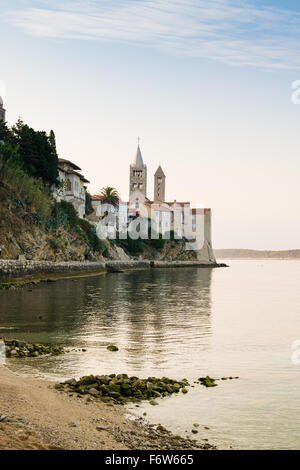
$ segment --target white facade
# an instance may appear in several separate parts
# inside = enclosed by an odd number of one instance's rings
[[[59,188],[55,188],[53,193],[56,200],[59,202],[63,200],[72,203],[72,204],[76,210],[79,217],[83,218],[85,214],[86,190],[85,184],[90,182],[80,173],[81,169],[73,163],[67,160],[59,159],[59,163],[58,167],[60,186]]]
[[[166,205],[162,203],[163,204],[156,203],[151,204],[151,218],[154,223],[155,228],[157,232],[164,235],[165,234],[171,231],[172,219],[172,212],[170,208]]]
[[[94,212],[88,219],[96,225],[104,215],[114,216],[111,219],[111,225],[114,225],[118,231],[126,230],[128,223],[128,203],[120,201],[118,206],[114,207],[105,203],[103,205],[99,196],[95,195],[92,198],[92,205]]]

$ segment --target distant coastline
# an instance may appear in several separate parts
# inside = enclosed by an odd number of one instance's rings
[[[217,259],[255,259],[288,260],[293,260],[297,259],[300,260],[300,249],[286,250],[279,251],[263,250],[238,249],[237,249],[215,249],[215,254]]]

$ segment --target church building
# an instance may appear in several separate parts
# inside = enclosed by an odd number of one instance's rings
[[[147,191],[147,168],[143,161],[139,143],[137,149],[134,159],[133,164],[130,165],[130,184],[129,195],[136,191],[138,191],[146,197]]]
[[[212,246],[211,233],[211,208],[192,208],[189,201],[181,202],[178,201],[166,202],[166,176],[162,169],[161,165],[159,165],[154,175],[154,189],[152,202],[147,196],[147,167],[143,160],[139,142],[137,149],[132,165],[130,163],[129,190],[128,219],[129,221],[139,216],[150,218],[154,220],[159,232],[163,234],[174,230],[174,223],[175,213],[179,213],[181,222],[189,233],[196,236],[196,223],[197,219],[204,220],[203,235],[203,247],[197,251],[198,258],[205,263],[209,264],[216,262]]]
[[[4,105],[2,97],[0,95],[0,119],[4,121],[5,121],[6,115],[6,110],[4,109]]]

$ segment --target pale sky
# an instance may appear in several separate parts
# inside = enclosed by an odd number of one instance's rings
[[[26,123],[37,129],[55,131],[59,156],[73,161],[81,167],[85,176],[91,181],[90,190],[93,194],[104,186],[115,186],[124,199],[128,199],[129,167],[136,151],[137,137],[141,136],[141,150],[148,169],[148,197],[153,198],[153,174],[160,163],[167,177],[166,186],[167,200],[183,200],[213,208],[213,242],[215,248],[300,249],[300,107],[291,102],[292,82],[300,79],[300,5],[298,1],[264,0],[259,1],[225,0],[96,0],[79,1],[58,0],[1,0],[0,27],[1,50],[0,73],[0,93],[4,97],[8,123],[13,124],[20,115]]]

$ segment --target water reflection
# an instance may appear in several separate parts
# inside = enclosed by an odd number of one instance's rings
[[[229,270],[189,269],[141,271],[64,281],[18,291],[0,291],[0,335],[29,339],[35,341],[58,343],[88,348],[86,353],[75,351],[60,357],[14,360],[9,360],[9,366],[19,371],[48,377],[52,379],[98,373],[124,372],[142,377],[167,375],[179,379],[186,377],[192,382],[197,377],[208,374],[214,377],[239,376],[240,380],[223,382],[211,390],[198,386],[189,389],[189,393],[162,400],[157,408],[145,403],[135,411],[147,413],[147,418],[184,435],[187,429],[190,434],[194,422],[200,424],[198,437],[204,437],[221,447],[272,449],[300,449],[300,425],[295,413],[300,407],[300,369],[291,362],[291,343],[300,336],[300,261],[234,261]],[[116,343],[120,349],[117,353],[110,353],[105,346],[109,343]]]
[[[124,361],[118,368],[129,369],[133,372],[146,369],[150,372],[157,367],[170,366],[170,361],[175,363],[183,352],[192,351],[194,356],[196,349],[207,347],[211,331],[211,301],[210,290],[212,269],[181,269],[139,271],[70,280],[61,280],[54,283],[43,284],[33,288],[0,292],[0,330],[2,335],[40,342],[49,342],[92,349],[94,356],[101,358],[105,351],[104,345],[115,342],[121,349],[117,359],[110,356],[110,361]],[[72,369],[76,369],[73,355],[64,357],[59,369],[69,371],[68,357],[72,363]],[[78,368],[89,368],[90,355],[88,353],[83,361],[82,355],[78,357]]]

